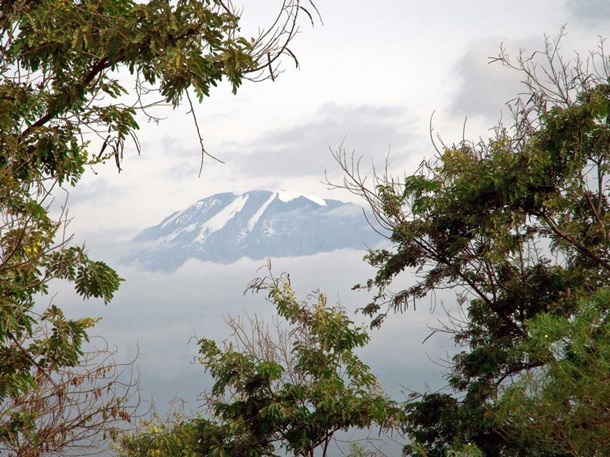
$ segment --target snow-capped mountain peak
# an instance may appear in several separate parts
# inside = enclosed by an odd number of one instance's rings
[[[320,198],[294,192],[286,191],[281,190],[277,194],[277,198],[284,202],[289,202],[295,199],[300,198],[305,198],[316,203],[321,206],[327,206],[326,201]]]
[[[290,191],[278,191],[256,190],[243,193],[221,193],[200,200],[184,210],[173,213],[157,225],[146,229],[134,238],[133,243],[142,243],[142,249],[127,261],[139,261],[146,269],[172,271],[191,258],[230,264],[244,256],[254,259],[261,259],[271,257],[308,255],[345,248],[364,249],[379,242],[379,237],[368,225],[359,206],[334,200],[327,200]]]

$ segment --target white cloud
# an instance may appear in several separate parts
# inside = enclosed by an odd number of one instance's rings
[[[119,272],[126,280],[111,304],[105,307],[95,301],[84,303],[69,293],[65,285],[57,286],[60,293],[56,298],[69,313],[80,316],[89,315],[103,317],[95,330],[107,339],[110,345],[119,347],[121,360],[128,360],[139,350],[142,355],[137,364],[141,371],[145,396],[153,393],[161,411],[169,400],[178,395],[194,403],[198,392],[210,387],[210,381],[199,366],[191,364],[198,350],[193,338],[207,337],[221,340],[230,337],[230,331],[221,321],[226,314],[256,314],[269,320],[275,313],[273,305],[262,295],[243,294],[249,282],[258,275],[267,274],[265,269],[258,271],[265,262],[243,259],[233,265],[220,265],[206,262],[190,261],[173,274],[149,273],[133,267],[120,267]],[[429,331],[425,324],[434,318],[425,305],[416,310],[411,309],[404,315],[392,315],[381,329],[371,331],[371,344],[361,352],[363,358],[378,374],[390,393],[400,396],[404,386],[415,390],[424,388],[428,382],[437,387],[443,384],[438,369],[429,359],[444,355],[447,342],[434,338],[421,345]],[[364,282],[375,273],[362,259],[363,252],[344,250],[307,257],[273,260],[273,273],[278,275],[285,271],[290,273],[292,283],[301,299],[316,290],[326,293],[330,304],[341,304],[351,313],[364,306],[371,298],[370,294],[350,290],[356,282]],[[365,323],[369,320],[360,314],[352,314],[356,322]]]

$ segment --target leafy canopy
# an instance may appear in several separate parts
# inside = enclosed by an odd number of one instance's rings
[[[0,9],[0,402],[8,401],[36,387],[35,376],[42,374],[50,379],[56,370],[77,365],[91,320],[68,319],[57,304],[40,311],[35,306],[35,297],[48,292],[48,282],[54,279],[71,281],[82,298],[99,298],[108,304],[123,279],[104,262],[90,259],[83,247],[71,246],[65,236],[65,212],[58,218],[50,215],[54,189],[76,185],[87,167],[113,159],[119,168],[127,140],[132,141],[138,151],[138,116],[147,116],[147,109],[163,103],[176,108],[183,99],[191,103],[190,89],[201,102],[222,79],[228,80],[235,92],[245,78],[276,77],[280,55],[291,54],[287,47],[297,31],[297,18],[304,9],[298,0],[285,2],[273,28],[251,39],[240,35],[239,16],[223,0],[153,0],[143,3],[130,0],[95,0],[83,2],[68,0],[4,0]],[[0,417],[0,441],[28,425],[4,416]]]
[[[283,450],[294,456],[313,456],[317,449],[324,456],[329,455],[334,434],[339,430],[366,429],[375,426],[390,430],[401,426],[402,408],[385,396],[376,378],[354,352],[368,342],[369,337],[363,328],[355,327],[343,309],[329,307],[323,294],[318,295],[317,302],[311,304],[298,302],[287,277],[273,278],[254,283],[253,288],[267,290],[279,314],[289,327],[273,338],[263,323],[255,319],[250,321],[252,329],[245,329],[242,321],[228,320],[235,333],[236,343],[220,347],[212,339],[200,339],[200,361],[215,382],[207,398],[211,414],[209,418],[199,417],[186,422],[178,421],[170,427],[160,426],[159,430],[148,429],[124,438],[121,443],[119,455],[125,457],[152,455],[249,456],[274,456]]]
[[[346,173],[345,186],[365,198],[371,205],[377,219],[388,230],[392,248],[371,251],[366,259],[379,271],[364,287],[377,289],[376,299],[364,309],[379,326],[391,310],[405,311],[409,304],[440,288],[456,289],[460,316],[451,317],[441,330],[451,334],[460,351],[451,359],[448,375],[448,392],[425,393],[408,403],[406,427],[414,443],[406,449],[414,455],[443,456],[452,447],[473,443],[486,455],[562,455],[564,445],[534,446],[530,419],[536,415],[522,416],[520,423],[497,421],[496,412],[506,387],[514,380],[536,376],[551,360],[532,353],[533,330],[543,318],[570,323],[582,305],[610,287],[610,261],[608,173],[610,169],[610,88],[607,74],[589,74],[583,65],[572,67],[558,55],[559,41],[547,43],[546,51],[527,58],[522,54],[514,64],[504,53],[497,60],[521,72],[530,94],[509,104],[514,117],[512,127],[498,126],[489,140],[476,143],[466,141],[443,147],[414,174],[401,179],[377,175],[375,189],[367,189],[348,157],[340,150],[336,156]],[[394,293],[389,290],[402,271],[418,272],[416,284]],[[543,383],[551,386],[561,379],[551,367]],[[564,397],[565,402],[587,403],[586,397],[571,399]],[[592,430],[587,429],[589,441],[600,438]],[[592,56],[605,62],[600,68],[607,68],[607,56]],[[597,380],[587,376],[583,379],[592,387]],[[575,347],[583,342],[568,333]]]
[[[558,453],[570,455],[602,456],[610,453],[610,437],[607,430],[610,407],[610,388],[608,384],[608,374],[610,370],[610,321],[608,316],[610,307],[610,290],[604,289],[599,291],[589,300],[582,302],[571,319],[547,313],[541,313],[527,323],[530,337],[516,348],[544,363],[539,370],[527,372],[516,382],[502,388],[495,420],[505,430],[509,439],[520,440],[527,436],[530,445],[536,449],[551,449]]]

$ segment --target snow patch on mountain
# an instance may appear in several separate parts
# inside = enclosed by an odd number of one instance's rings
[[[248,195],[241,195],[211,218],[202,226],[198,236],[194,241],[199,242],[203,241],[211,234],[224,228],[230,220],[234,218],[243,208],[249,197]]]
[[[368,224],[360,206],[335,200],[325,200],[295,192],[256,190],[241,194],[223,193],[199,200],[195,204],[164,219],[159,225],[147,228],[133,239],[135,253],[126,262],[139,262],[145,269],[172,272],[190,258],[221,263],[232,263],[245,256],[255,260],[276,257],[289,257],[309,255],[346,248],[363,250],[378,244],[382,239]]]
[[[321,206],[327,206],[326,201],[320,198],[307,195],[295,192],[287,191],[279,191],[278,194],[278,199],[286,203],[299,198],[305,198]]]
[[[270,196],[268,200],[262,205],[254,215],[248,222],[247,227],[248,231],[252,231],[256,224],[260,219],[269,205],[273,202],[277,195],[274,191]]]

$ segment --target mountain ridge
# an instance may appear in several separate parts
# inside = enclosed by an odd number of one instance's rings
[[[159,224],[145,229],[133,238],[132,243],[142,245],[142,249],[125,261],[130,262],[139,262],[145,269],[170,272],[178,268],[190,258],[227,264],[246,257],[256,260],[271,257],[294,257],[347,248],[363,250],[378,243],[381,238],[368,224],[363,214],[363,209],[357,205],[330,199],[323,199],[294,192],[284,191],[254,190],[239,194],[234,192],[219,193],[199,200],[184,210],[174,212],[162,220]]]

